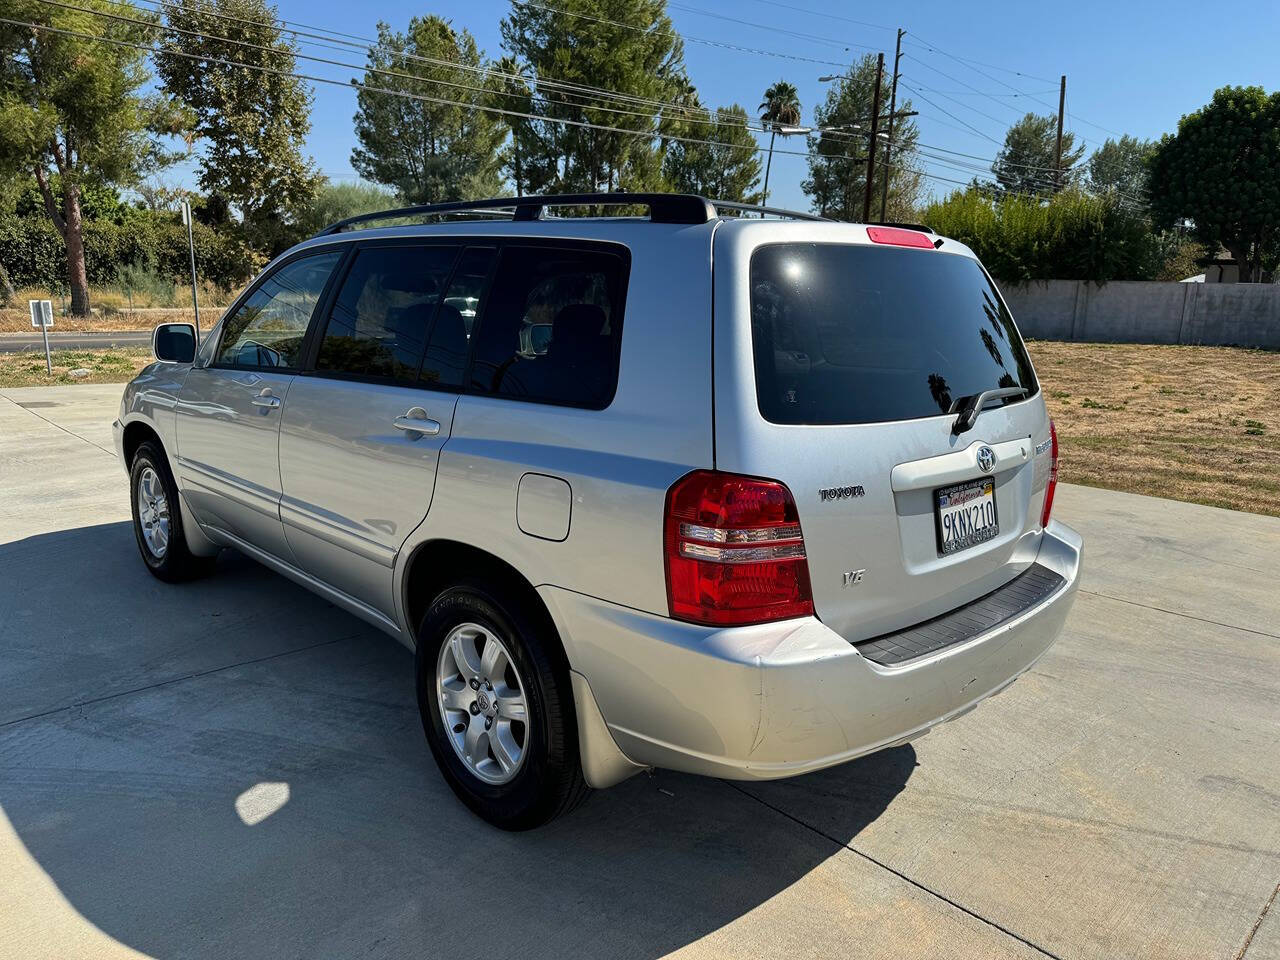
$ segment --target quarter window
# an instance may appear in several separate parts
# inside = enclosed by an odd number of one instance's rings
[[[623,255],[602,250],[567,249],[538,246],[510,246],[503,249],[488,304],[484,305],[472,342],[474,357],[469,387],[475,391],[522,399],[601,409],[610,403],[616,388],[627,264]]]
[[[264,280],[223,324],[223,333],[215,363],[219,365],[265,368],[295,368],[299,366],[302,346],[312,314],[332,271],[342,256],[341,250],[299,258],[285,264]]]
[[[409,382],[416,380],[431,325],[459,250],[455,246],[391,246],[360,249],[334,304],[319,350],[316,367],[320,371]]]

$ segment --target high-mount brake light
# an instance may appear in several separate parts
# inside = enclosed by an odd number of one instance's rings
[[[892,227],[884,227],[868,226],[867,231],[869,239],[875,243],[908,247],[935,249],[934,242],[925,234],[918,231]]]
[[[1046,489],[1041,519],[1041,527],[1046,527],[1051,515],[1058,477],[1059,461],[1059,447],[1055,423],[1050,419],[1050,429],[1051,461],[1049,477]]]
[[[664,546],[670,614],[674,618],[709,625],[745,625],[810,615],[814,609],[805,549],[795,501],[787,487],[779,482],[713,471],[696,471],[679,480],[668,492],[664,525]]]

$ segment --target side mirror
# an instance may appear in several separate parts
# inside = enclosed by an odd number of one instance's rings
[[[166,323],[158,325],[154,330],[152,343],[153,353],[157,360],[167,363],[193,363],[196,352],[196,337],[194,325],[189,323]]]

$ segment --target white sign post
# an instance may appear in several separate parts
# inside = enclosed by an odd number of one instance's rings
[[[48,374],[52,375],[51,357],[47,330],[53,326],[52,304],[50,300],[32,300],[28,302],[33,327],[37,327],[42,330]]]
[[[189,247],[194,320],[197,352],[200,344],[200,322],[196,283],[197,285],[196,267],[192,229],[193,218],[189,201],[183,200],[181,207],[182,220],[187,229]]]

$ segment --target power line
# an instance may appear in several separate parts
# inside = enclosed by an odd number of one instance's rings
[[[917,95],[920,99],[929,104],[968,129],[979,136],[1000,146],[1000,142],[989,135],[963,120],[922,94],[915,88],[900,79],[900,83],[909,90]]]
[[[874,51],[878,49],[872,46],[779,27],[775,25],[745,20],[735,17],[676,2],[672,0],[666,4],[668,8],[680,10],[744,26],[766,30],[771,33],[787,36],[820,44],[844,48],[855,47]]]
[[[1003,119],[996,117],[970,104],[919,83],[913,75],[912,79],[915,80],[916,84],[924,89],[928,89],[937,94],[951,101],[957,105],[1002,126],[1007,126],[1007,121]],[[1008,104],[1001,104],[1011,109],[1016,110],[1018,109]],[[917,58],[916,62],[921,63]]]
[[[833,20],[874,29],[893,31],[897,28],[855,19],[843,16],[815,10],[777,0],[755,0],[755,2],[769,5],[775,7],[827,18]]]
[[[640,131],[577,120],[533,114],[491,106],[468,103],[407,91],[389,89],[355,81],[342,81],[293,71],[167,49],[164,53],[202,62],[215,63],[274,75],[287,76],[309,81],[438,104],[449,105],[538,121],[645,138],[652,140],[660,139],[725,147],[724,141],[709,140],[653,131]],[[23,21],[0,17],[0,22],[50,33],[135,49],[154,54],[160,52],[153,46]],[[809,157],[809,151],[793,151],[777,148],[773,153]],[[749,148],[742,146],[760,154],[768,149],[755,144]],[[843,159],[859,159],[854,156]]]
[[[655,33],[674,37],[683,41],[689,41],[753,55],[760,55],[827,66],[848,67],[845,63],[808,57],[765,49],[749,47],[722,41],[682,34],[674,30],[655,31],[624,22],[571,11],[530,0],[511,0],[516,4],[566,16],[579,18],[651,35]]]
[[[199,37],[266,52],[274,52],[275,48],[264,45],[205,32],[175,27],[82,7],[59,0],[40,0],[46,4],[160,31],[169,31],[184,35]],[[496,96],[520,96],[524,94],[473,86],[443,79],[424,77],[367,65],[363,66],[301,53],[295,50],[291,54],[296,58],[399,79],[445,86]],[[559,103],[530,91],[527,95],[533,100],[539,100],[552,106],[565,106],[584,111],[593,110],[642,118],[660,123],[663,118],[661,113],[632,111],[592,104]],[[714,113],[705,122],[712,125],[741,128],[751,133],[765,134],[769,128],[762,126],[752,126],[750,122],[739,123],[727,122]],[[852,143],[862,136],[843,134],[835,130],[821,129],[817,131],[832,135],[834,139]],[[461,68],[470,66],[428,57],[432,62]],[[724,142],[685,137],[686,142],[717,144]],[[774,152],[807,157],[807,153],[779,149]],[[667,139],[683,139],[672,134],[659,132],[655,136]],[[539,119],[550,120],[544,115],[538,115]],[[460,104],[480,108],[477,104]],[[575,92],[573,96],[587,96]]]
[[[1010,97],[1030,97],[1029,93],[1021,91],[999,95],[986,93],[978,88],[967,82],[935,67],[919,57],[908,54],[903,55],[927,69],[945,78],[963,86],[973,93],[989,98],[1001,106],[1017,111],[1017,107],[998,99],[999,96]],[[934,88],[924,87],[949,98],[951,95]]]
[[[975,64],[1019,76],[1047,83],[1053,83],[1052,79],[1037,76],[1014,69],[987,63],[974,59],[961,57],[944,50],[916,34],[912,34],[921,41],[912,45],[940,54],[965,65],[976,72],[983,73],[974,66]],[[987,76],[994,81],[1006,85],[1003,81]]]

